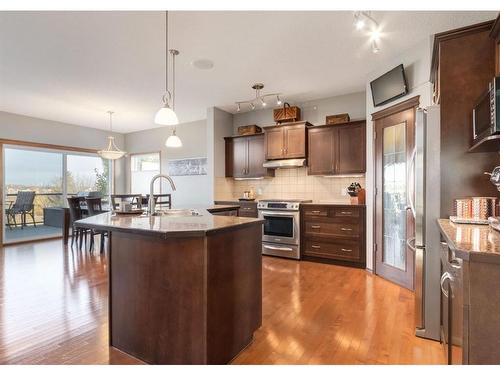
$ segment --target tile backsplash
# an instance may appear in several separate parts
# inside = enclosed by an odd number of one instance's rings
[[[308,176],[306,167],[301,168],[287,169],[277,169],[275,177],[258,180],[249,180],[237,181],[232,178],[218,177],[215,182],[215,200],[228,200],[238,198],[243,196],[243,192],[253,188],[256,194],[256,199],[310,199],[314,201],[322,201],[349,202],[349,196],[343,191],[353,182],[359,182],[364,189],[365,185],[365,177],[352,176],[344,177],[334,177]]]

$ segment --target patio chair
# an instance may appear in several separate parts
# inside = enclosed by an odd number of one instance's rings
[[[33,191],[18,191],[15,202],[11,202],[9,207],[5,211],[7,218],[7,224],[11,230],[12,226],[12,221],[14,225],[17,228],[16,215],[21,215],[21,228],[23,229],[26,225],[26,216],[27,214],[31,216],[34,225],[36,228],[36,223],[34,217],[34,201],[36,193]]]

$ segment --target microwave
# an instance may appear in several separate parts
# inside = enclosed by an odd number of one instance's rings
[[[473,110],[473,138],[474,142],[494,134],[500,133],[500,76],[496,76],[489,84],[488,90],[481,95],[476,104]]]

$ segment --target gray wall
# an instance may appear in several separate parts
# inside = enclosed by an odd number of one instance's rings
[[[32,142],[44,143],[54,145],[69,146],[94,149],[103,149],[107,144],[108,132],[96,129],[58,122],[4,112],[0,112],[0,138]],[[115,193],[125,193],[125,180],[124,161],[122,159],[115,162],[114,166],[115,174]],[[117,146],[124,149],[124,136],[121,134],[114,134]]]
[[[197,157],[207,157],[207,122],[204,120],[192,122],[181,124],[177,126],[177,134],[181,139],[184,145],[180,148],[167,148],[164,143],[172,131],[172,127],[165,127],[129,133],[125,135],[125,148],[128,154],[126,158],[126,192],[135,193],[130,191],[130,154],[154,152],[160,151],[161,157],[161,173],[168,173],[168,160],[175,159]],[[177,188],[172,194],[173,207],[175,207],[210,204],[212,202],[208,188],[210,179],[208,175],[201,175],[199,176],[172,176]],[[162,193],[171,193],[170,185],[166,181],[162,181]]]
[[[366,84],[366,111],[367,125],[366,129],[367,149],[366,196],[367,223],[366,227],[367,239],[367,269],[373,269],[373,253],[374,235],[373,231],[374,219],[374,163],[373,124],[371,120],[371,114],[378,111],[420,94],[420,106],[425,107],[431,105],[431,97],[432,87],[429,81],[429,77],[431,57],[431,38],[424,40],[396,57],[386,64],[384,64],[369,74]],[[369,82],[402,63],[404,64],[409,90],[409,94],[397,100],[386,105],[374,108],[373,104]]]
[[[342,113],[349,113],[351,120],[364,119],[366,114],[366,96],[365,91],[361,92],[338,96],[298,103],[294,103],[290,102],[291,105],[296,105],[301,108],[302,120],[306,120],[315,125],[320,125],[325,123],[325,116]],[[238,126],[255,124],[261,126],[268,126],[274,124],[273,115],[273,108],[261,110],[256,110],[242,113],[238,113],[233,116],[234,133],[236,134]]]

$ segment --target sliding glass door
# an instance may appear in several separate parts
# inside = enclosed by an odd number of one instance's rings
[[[4,198],[3,239],[3,243],[12,243],[40,239],[62,236],[63,213],[62,207],[67,207],[67,197],[74,195],[85,195],[89,193],[100,196],[106,201],[111,188],[110,170],[111,163],[93,154],[74,153],[57,150],[3,145],[3,184]]]

